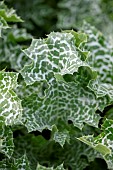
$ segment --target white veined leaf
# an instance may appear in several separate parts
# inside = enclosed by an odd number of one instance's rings
[[[16,94],[16,93],[12,90],[16,88],[17,84],[18,73],[6,72],[0,72],[0,117],[3,117],[4,119],[3,124],[6,125],[12,125],[18,123],[20,123],[21,122],[22,110],[21,102],[19,98],[18,98]]]
[[[6,126],[3,125],[4,117],[3,120],[1,116],[0,119],[0,153],[4,154],[9,158],[11,158],[12,155],[14,150],[13,137],[13,133],[10,127]]]
[[[112,169],[113,165],[113,158],[112,160],[113,156],[113,120],[106,119],[103,124],[102,127],[102,133],[97,136],[98,137],[93,137],[93,135],[85,136],[83,136],[77,139],[85,143],[94,149],[101,153],[107,164],[109,169]]]
[[[47,80],[47,82],[51,83],[53,80],[55,74],[65,75],[66,74],[71,74],[71,75],[75,72],[77,72],[79,67],[84,66],[84,67],[87,66],[88,68],[88,64],[84,61],[81,60],[82,57],[80,56],[83,55],[84,57],[84,52],[82,55],[82,50],[80,53],[77,46],[75,46],[76,40],[74,35],[70,33],[65,33],[53,32],[48,35],[47,39],[33,39],[31,45],[28,49],[24,50],[25,54],[32,60],[32,64],[28,65],[24,65],[26,66],[21,70],[21,73],[25,80],[27,84],[32,84],[36,81],[40,81]]]

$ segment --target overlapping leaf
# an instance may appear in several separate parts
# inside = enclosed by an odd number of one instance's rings
[[[9,161],[8,160],[4,160],[0,162],[0,169],[3,170],[1,169],[6,170],[23,170],[21,169],[26,170],[31,170],[32,168],[31,169],[27,158],[26,155],[21,156],[23,157],[17,159],[13,159]],[[37,168],[34,170],[64,170],[63,165],[59,165],[58,167],[54,168],[53,167],[49,168],[43,166],[39,164],[38,164]]]
[[[84,23],[83,28],[84,32],[87,34],[88,38],[88,42],[86,44],[86,49],[90,51],[90,57],[88,58],[88,62],[91,66],[95,68],[98,73],[99,80],[100,78],[102,83],[108,83],[112,84],[113,80],[112,69],[113,71],[113,51],[112,47],[107,41],[101,32],[99,31],[94,27],[87,23]]]
[[[13,30],[8,32],[7,37],[5,33],[2,40],[1,38],[1,51],[0,56],[2,63],[8,62],[11,68],[18,71],[25,65],[21,72],[24,79],[24,81],[20,76],[18,89],[16,91],[17,83],[18,73],[0,72],[0,151],[5,158],[0,163],[0,169],[12,170],[19,169],[29,170],[33,169],[42,170],[64,170],[64,167],[70,169],[83,170],[92,161],[96,158],[101,158],[100,153],[106,161],[109,169],[113,167],[113,141],[112,129],[113,124],[113,120],[105,120],[105,121],[102,127],[103,132],[95,138],[92,134],[96,132],[90,128],[83,130],[84,124],[87,124],[94,127],[98,127],[100,116],[96,113],[96,109],[102,111],[105,107],[113,102],[113,51],[100,32],[86,24],[82,30],[88,35],[88,42],[85,46],[86,36],[84,33],[77,33],[73,31],[66,31],[61,33],[55,32],[50,33],[46,39],[33,39],[31,45],[28,49],[24,50],[25,54],[19,49],[24,45],[17,45],[18,42],[21,43],[32,38],[24,29],[18,29],[14,26]],[[9,22],[22,20],[16,15],[14,10],[9,10],[2,1],[0,4],[1,28],[8,28],[7,21]],[[17,125],[22,122],[31,134],[23,133],[16,138],[14,129],[18,130],[18,126],[10,127],[8,126]],[[43,135],[45,128],[50,130],[49,142],[40,136],[35,136],[37,133]],[[22,101],[23,111],[23,117],[22,112],[21,102],[16,93],[18,94]],[[89,147],[76,139],[77,137],[83,142],[89,145]],[[72,0],[69,2],[65,1],[65,4],[73,4]],[[91,52],[90,57],[85,48]],[[13,135],[15,139],[13,143]],[[81,136],[84,135],[90,134],[87,136]],[[82,132],[77,129],[78,127]],[[70,121],[72,125],[69,125]]]
[[[8,69],[18,70],[22,68],[23,67],[22,63],[26,64],[28,60],[26,58],[24,54],[21,50],[23,47],[24,46],[20,45],[16,43],[19,42],[25,41],[31,39],[31,38],[30,34],[27,33],[25,29],[19,29],[15,26],[11,29],[13,30],[8,29],[8,31],[6,31],[4,30],[2,37],[2,39],[0,39],[0,70],[7,68]],[[18,17],[13,9],[9,10],[5,4],[3,3],[5,2],[0,2],[0,33],[2,28],[4,29],[9,28],[7,22],[21,22],[22,20]]]
[[[13,0],[10,2],[6,0],[8,4],[14,6],[18,12],[18,14],[27,22],[22,22],[21,25],[22,27],[27,29],[30,32],[37,37],[41,37],[45,35],[47,33],[51,32],[51,31],[56,29],[56,24],[55,26],[56,20],[56,16],[57,6],[56,8],[57,3],[56,1],[52,1],[38,0],[29,1],[29,4],[27,0],[25,0],[17,1],[15,6],[15,1]]]
[[[83,28],[85,32],[88,36],[88,42],[86,45],[86,49],[87,49],[92,52],[87,60],[90,65],[90,66],[95,68],[98,74],[98,78],[95,80],[91,80],[88,85],[89,88],[92,89],[98,98],[101,97],[101,99],[107,99],[109,104],[113,102],[113,58],[113,51],[111,47],[105,39],[103,35],[93,27],[92,27],[88,24],[85,23],[84,27]],[[99,136],[95,137],[92,136],[94,135],[84,136],[78,139],[80,140],[93,148],[101,153],[106,161],[109,169],[112,169],[113,165],[112,158],[112,124],[113,124],[112,120],[107,119],[102,126],[102,129],[103,131]],[[112,118],[112,114],[111,112],[111,116]]]
[[[92,70],[84,60],[87,60],[88,53],[80,49],[82,42],[86,41],[86,37],[84,34],[76,33],[72,32],[70,33],[51,33],[46,40],[33,40],[30,47],[24,51],[33,62],[31,65],[26,66],[22,69],[21,73],[25,80],[28,85],[32,84],[37,82],[37,90],[40,89],[40,85],[38,83],[39,82],[49,83],[49,87],[46,86],[45,95],[40,96],[39,93],[41,92],[36,93],[36,89],[35,91],[28,95],[23,91],[23,99],[22,103],[24,111],[23,116],[23,121],[29,132],[36,130],[42,131],[43,129],[47,128],[51,130],[55,125],[58,129],[57,137],[54,137],[58,143],[58,138],[60,144],[65,141],[67,137],[64,135],[62,139],[62,134],[64,133],[64,129],[59,127],[58,123],[60,119],[64,122],[71,120],[76,127],[82,129],[84,122],[92,126],[98,127],[98,123],[100,118],[99,114],[95,114],[96,110],[98,109],[102,111],[107,104],[109,103],[109,99],[107,97],[103,98],[97,98],[95,94],[87,86],[90,80],[96,78],[95,71]],[[35,85],[30,85],[31,87]],[[29,86],[26,87],[29,89]],[[61,136],[58,135],[61,134]]]

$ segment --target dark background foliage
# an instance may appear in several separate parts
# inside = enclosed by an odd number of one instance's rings
[[[71,1],[65,0],[35,0],[31,1],[23,0],[5,0],[6,4],[10,7],[12,7],[17,10],[17,12],[22,18],[25,22],[21,24],[19,24],[19,27],[23,27],[27,28],[28,32],[37,37],[46,37],[44,36],[52,31],[58,31],[62,29],[73,29],[78,30],[81,26],[84,20],[88,21],[91,24],[95,26],[107,35],[113,32],[113,23],[112,25],[113,17],[113,2],[112,0],[106,1],[108,0],[94,0],[96,1],[90,0],[69,0]]]

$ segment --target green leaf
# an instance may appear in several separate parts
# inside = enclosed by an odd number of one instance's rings
[[[113,120],[106,119],[103,124],[102,126],[102,130],[103,132],[99,135],[96,137],[91,136],[93,135],[87,136],[83,136],[79,138],[78,139],[83,142],[90,146],[96,150],[101,153],[107,164],[109,169],[112,169],[113,165],[113,160],[112,162],[113,158],[112,160],[113,156],[113,149],[112,144],[113,146]]]
[[[78,48],[82,43],[86,43],[87,41],[87,35],[84,33],[80,32],[76,32],[72,30],[70,31],[71,30],[67,30],[62,32],[72,33],[70,34],[74,35],[75,39],[75,44]]]
[[[0,117],[3,117],[4,121],[3,120],[3,125],[11,125],[16,124],[21,122],[22,111],[21,102],[19,98],[18,98],[16,94],[16,93],[12,90],[16,88],[17,84],[18,73],[4,72],[0,72]]]
[[[38,0],[31,1],[30,0],[28,4],[28,1],[27,0],[23,0],[19,1],[16,1],[16,3],[14,1],[8,2],[6,2],[10,5],[15,6],[15,7],[19,14],[26,22],[21,23],[21,25],[23,28],[27,28],[28,31],[31,32],[39,37],[44,37],[42,36],[46,34],[45,33],[51,32],[51,30],[56,30],[56,25],[52,23],[54,22],[55,23],[54,19],[56,19],[56,7],[57,2],[53,2],[51,3],[48,1],[41,0],[37,1]],[[42,29],[38,29],[38,32],[37,29],[39,27]],[[16,4],[16,6],[14,5]],[[55,7],[54,5],[55,3]]]
[[[19,158],[17,157],[21,157],[25,152],[27,156],[32,170],[36,169],[36,168],[38,161],[41,161],[41,163],[48,162],[48,159],[45,159],[46,156],[46,158],[48,157],[46,153],[47,149],[46,146],[47,148],[48,142],[41,136],[35,136],[32,134],[26,134],[22,137],[23,136],[18,136],[18,137],[14,139],[15,148],[14,153],[14,157]]]
[[[22,22],[22,19],[18,16],[16,14],[14,9],[8,9],[6,5],[5,5],[3,1],[1,1],[0,4],[0,16],[1,16],[8,22]]]

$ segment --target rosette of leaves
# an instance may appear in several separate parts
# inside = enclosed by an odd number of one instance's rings
[[[84,34],[78,34],[72,35],[75,33],[53,33],[49,34],[47,39],[43,40],[39,39],[39,40],[34,39],[32,42],[30,47],[24,51],[29,57],[32,61],[32,64],[24,67],[21,73],[25,80],[27,85],[31,85],[36,82],[40,84],[40,82],[47,84],[44,96],[40,98],[40,96],[34,92],[30,95],[26,96],[25,100],[23,102],[23,106],[25,109],[24,113],[26,113],[24,117],[26,121],[25,126],[28,128],[29,132],[34,130],[38,130],[42,131],[45,128],[52,130],[52,126],[56,125],[60,120],[66,121],[71,120],[76,127],[83,128],[83,122],[87,123],[96,127],[98,126],[99,116],[98,114],[94,114],[96,110],[99,106],[95,94],[87,88],[87,84],[90,79],[95,79],[96,75],[95,71],[92,70],[84,60],[88,53],[79,49],[79,45],[77,46],[75,45],[77,38],[74,37],[79,35],[79,44],[87,39]],[[83,109],[82,107],[80,112],[78,107],[84,99]],[[84,74],[88,74],[86,78],[85,83],[83,82],[82,77]],[[32,112],[30,108],[33,103],[34,106]],[[81,77],[81,81],[79,82],[77,77]],[[75,74],[79,71],[78,75],[73,75]],[[93,105],[93,109],[89,107]],[[78,88],[80,89],[78,94]],[[31,100],[33,96],[34,100]],[[84,116],[85,112],[87,116]],[[74,99],[71,101],[72,97]],[[87,102],[87,107],[85,106]],[[65,96],[65,98],[62,97]]]
[[[41,132],[47,128],[53,132],[52,139],[59,143],[62,147],[66,141],[69,142],[72,131],[67,127],[66,122],[71,121],[76,128],[82,129],[85,123],[91,126],[98,127],[100,116],[95,112],[98,110],[103,113],[104,108],[109,105],[113,103],[112,88],[112,65],[112,49],[107,42],[101,33],[94,28],[86,24],[84,27],[84,31],[88,36],[88,43],[84,44],[86,41],[86,35],[82,33],[77,33],[73,31],[68,31],[60,33],[53,33],[49,34],[47,38],[42,40],[40,39],[34,39],[28,49],[24,50],[25,54],[32,60],[32,64],[26,66],[22,69],[21,73],[27,85],[26,87],[28,88],[37,84],[37,89],[41,87],[45,86],[45,89],[43,89],[43,95],[40,96],[40,89],[38,93],[34,90],[35,92],[26,94],[26,95],[22,101],[24,112],[23,117],[23,121],[29,132],[35,131],[37,130]],[[106,154],[111,155],[110,146],[105,146],[101,144],[97,144],[97,149],[102,155]],[[104,157],[107,163],[109,168],[111,167],[108,160]],[[86,50],[87,49],[92,53],[90,55]],[[107,68],[106,70],[103,68]]]
[[[0,74],[0,150],[1,154],[0,169],[12,170],[19,169],[24,169],[28,170],[32,169],[55,170],[71,169],[82,170],[88,166],[95,158],[104,158],[110,170],[113,166],[112,157],[112,139],[113,121],[109,119],[103,120],[102,129],[99,129],[99,121],[101,117],[100,111],[102,113],[106,106],[111,105],[113,101],[112,84],[113,79],[112,76],[113,66],[112,59],[113,51],[101,33],[94,28],[86,24],[83,29],[86,34],[79,32],[77,33],[73,31],[57,32],[53,32],[48,35],[46,39],[33,39],[30,47],[24,50],[25,56],[29,58],[31,64],[24,62],[25,66],[20,72],[23,78],[18,79],[18,73],[1,71]],[[3,49],[6,49],[5,53],[1,50],[4,57],[3,62],[6,61],[10,62],[12,68],[17,71],[24,65],[20,64],[20,68],[15,62],[7,56],[17,51],[17,42],[23,42],[31,38],[24,30],[14,28],[12,32],[8,32],[6,37],[4,33],[4,44],[9,44]],[[13,59],[22,63],[23,59],[16,53],[17,55],[13,56]],[[49,138],[45,137],[45,131],[49,133]],[[88,36],[88,41],[86,44],[87,38]]]
[[[20,98],[22,99],[23,113],[23,123],[27,128],[29,132],[38,131],[42,132],[46,128],[52,131],[51,139],[59,143],[63,147],[66,141],[69,142],[72,129],[68,127],[68,121],[72,121],[75,126],[81,129],[85,123],[98,127],[99,115],[95,113],[97,109],[101,109],[109,103],[105,102],[99,98],[98,100],[95,94],[87,87],[89,80],[96,78],[96,74],[94,70],[87,64],[86,60],[88,56],[88,52],[80,50],[80,46],[86,41],[86,35],[81,33],[77,33],[73,32],[67,33],[52,33],[48,35],[47,39],[39,40],[34,39],[32,42],[30,47],[24,51],[33,62],[29,65],[25,66],[22,70],[21,73],[27,83],[27,87],[24,83],[24,89],[22,90],[21,86],[18,87],[17,94],[19,90]],[[83,101],[81,109],[80,110],[80,106]],[[86,162],[83,167],[87,166]]]

